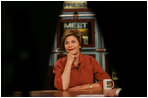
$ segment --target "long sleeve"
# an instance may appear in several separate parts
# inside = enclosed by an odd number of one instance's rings
[[[55,88],[57,88],[59,90],[63,90],[62,81],[62,74],[64,70],[63,66],[62,68],[62,63],[61,59],[59,59],[54,67],[55,77],[54,84]]]
[[[92,61],[93,61],[92,65],[93,63],[93,70],[95,78],[102,87],[103,87],[103,79],[110,79],[112,78],[108,75],[109,74],[105,72],[95,59],[93,57]]]

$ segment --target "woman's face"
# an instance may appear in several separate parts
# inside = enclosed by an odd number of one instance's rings
[[[66,52],[69,54],[75,55],[76,54],[79,52],[81,47],[79,42],[76,37],[75,38],[72,34],[71,36],[69,36],[65,39],[65,43],[64,44]]]

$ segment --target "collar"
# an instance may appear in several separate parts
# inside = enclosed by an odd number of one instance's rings
[[[79,52],[79,61],[78,66],[74,65],[73,63],[72,68],[72,69],[79,68],[83,67],[82,66],[83,58],[83,56],[81,52]]]

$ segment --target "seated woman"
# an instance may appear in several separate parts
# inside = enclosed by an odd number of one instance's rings
[[[62,45],[68,56],[60,58],[56,63],[55,67],[54,65],[55,78],[54,83],[55,87],[59,90],[71,90],[88,89],[96,89],[100,91],[102,91],[103,83],[103,79],[109,79],[111,78],[102,68],[98,63],[94,57],[87,55],[82,55],[80,51],[81,50],[83,41],[81,33],[79,30],[66,30],[63,35],[62,40]],[[97,80],[97,83],[94,83],[94,80]]]

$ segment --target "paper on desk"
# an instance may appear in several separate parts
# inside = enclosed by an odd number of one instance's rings
[[[78,95],[77,97],[104,97],[104,94],[80,94],[82,95]]]

